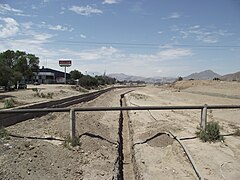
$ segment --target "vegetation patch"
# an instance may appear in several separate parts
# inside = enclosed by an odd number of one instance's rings
[[[223,141],[224,139],[222,135],[220,135],[220,127],[218,123],[219,122],[210,121],[212,122],[208,122],[206,126],[206,128],[204,131],[202,128],[198,128],[199,131],[196,132],[197,137],[198,137],[204,142],[210,142]]]
[[[5,99],[4,102],[4,108],[7,108],[5,109],[10,108],[14,107],[15,103],[16,105],[16,101],[12,98],[8,99]]]
[[[31,90],[35,92],[34,97],[46,98],[51,99],[53,98],[54,93],[51,92],[50,94],[49,92],[46,94],[42,92],[41,93],[41,89],[35,88],[34,88]]]
[[[5,139],[9,137],[9,134],[5,128],[1,127],[0,128],[0,136],[1,140],[2,138],[6,138]]]
[[[72,147],[79,146],[81,145],[80,140],[80,138],[78,137],[76,137],[72,140],[69,135],[65,138],[64,145],[64,147],[66,147],[70,149],[71,147],[72,145]]]

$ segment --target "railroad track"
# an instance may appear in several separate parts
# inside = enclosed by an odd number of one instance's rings
[[[74,96],[58,100],[51,101],[47,102],[39,103],[23,107],[17,108],[15,109],[36,109],[57,108],[63,108],[76,104],[83,102],[86,102],[94,99],[100,96],[100,95],[112,90],[115,88],[119,88],[117,87],[111,87],[106,89],[80,95],[76,96]],[[0,114],[0,127],[7,127],[18,123],[24,121],[28,119],[33,119],[33,118],[42,116],[47,114],[47,112],[41,112],[37,113],[19,113],[11,114],[13,113],[5,114]]]

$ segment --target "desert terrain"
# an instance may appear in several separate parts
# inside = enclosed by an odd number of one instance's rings
[[[5,92],[0,92],[0,109],[5,107],[4,106],[4,99],[8,99],[12,98],[15,102],[14,106],[16,107],[23,106],[29,104],[42,102],[64,98],[76,95],[84,94],[82,93],[87,92],[89,91],[82,88],[80,90],[75,88],[75,86],[60,84],[62,85],[50,84],[32,85],[31,84],[27,86],[27,89],[13,90],[15,91]],[[43,94],[47,96],[49,94],[51,94],[51,98],[49,97],[42,98],[42,97],[37,96],[37,92],[33,90],[37,89],[39,94]]]
[[[77,127],[77,133],[80,143],[75,147],[71,147],[67,141],[69,132],[69,113],[50,113],[45,116],[28,120],[6,128],[10,136],[0,139],[0,179],[118,179],[118,153],[119,111],[112,112],[81,112],[76,113]],[[240,179],[240,137],[231,135],[225,137],[224,141],[212,143],[204,142],[194,137],[200,122],[200,110],[193,110],[139,111],[128,111],[130,139],[132,147],[133,164],[135,172],[135,179],[198,179],[185,153],[179,143],[169,135],[169,131],[183,141],[204,179]],[[234,82],[210,81],[181,81],[173,84],[159,86],[149,85],[142,87],[123,89],[115,89],[102,95],[94,100],[74,105],[71,107],[121,106],[119,101],[121,93],[130,92],[125,95],[127,106],[152,106],[185,105],[240,105],[240,83]],[[240,127],[240,109],[224,109],[222,110],[208,110],[208,121],[217,121],[221,127],[221,134],[230,134]],[[46,92],[54,92],[53,98],[61,98],[72,95],[76,95],[81,92],[64,86],[51,89],[42,89]],[[19,96],[12,92],[0,94],[8,96],[14,96],[18,102],[27,103],[33,95],[34,91],[30,89],[16,92]],[[46,100],[39,97],[39,101]]]

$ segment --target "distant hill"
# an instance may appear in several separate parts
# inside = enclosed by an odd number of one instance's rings
[[[220,77],[221,80],[230,81],[240,81],[240,71],[235,73],[225,75]]]
[[[122,73],[118,73],[114,74],[108,74],[107,76],[114,78],[115,78],[119,81],[143,81],[147,83],[158,83],[173,82],[173,81],[177,79],[176,78],[166,77],[158,77],[156,78],[152,77],[148,78],[139,76],[134,76],[128,75]]]
[[[190,74],[190,75],[183,78],[183,79],[188,80],[188,79],[203,80],[212,80],[214,78],[218,78],[222,77],[220,75],[216,73],[211,70],[207,70],[205,71],[204,71],[197,73]]]

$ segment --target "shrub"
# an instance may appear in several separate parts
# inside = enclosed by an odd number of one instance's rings
[[[41,90],[37,88],[32,88],[32,91],[36,92],[36,94],[34,94],[34,97],[38,96],[39,98],[40,96],[40,92]]]
[[[14,107],[14,102],[13,98],[9,98],[11,99],[5,99],[4,102],[4,108],[10,108]]]
[[[200,131],[196,132],[197,137],[199,137],[202,141],[206,142],[209,141],[207,142],[223,141],[224,139],[222,135],[220,135],[220,127],[218,123],[219,122],[215,122],[214,121],[207,123],[206,128],[205,130],[204,130],[200,128],[198,128],[199,130]]]
[[[52,93],[47,92],[49,93],[45,94],[42,92],[41,93],[41,89],[33,88],[32,90],[37,93],[35,94],[34,95],[35,98],[36,96],[42,98],[48,98],[52,99],[53,98],[53,94],[55,93],[50,92]]]
[[[70,148],[70,144],[72,147],[76,146],[80,146],[81,145],[80,140],[80,138],[79,137],[75,137],[72,142],[72,140],[71,140],[70,136],[67,136],[65,139],[64,143],[64,147]]]
[[[9,134],[6,129],[5,129],[2,127],[0,127],[0,138],[6,138],[10,135]]]
[[[53,94],[55,93],[51,92],[51,93],[48,92],[46,97],[52,99],[53,98]]]

